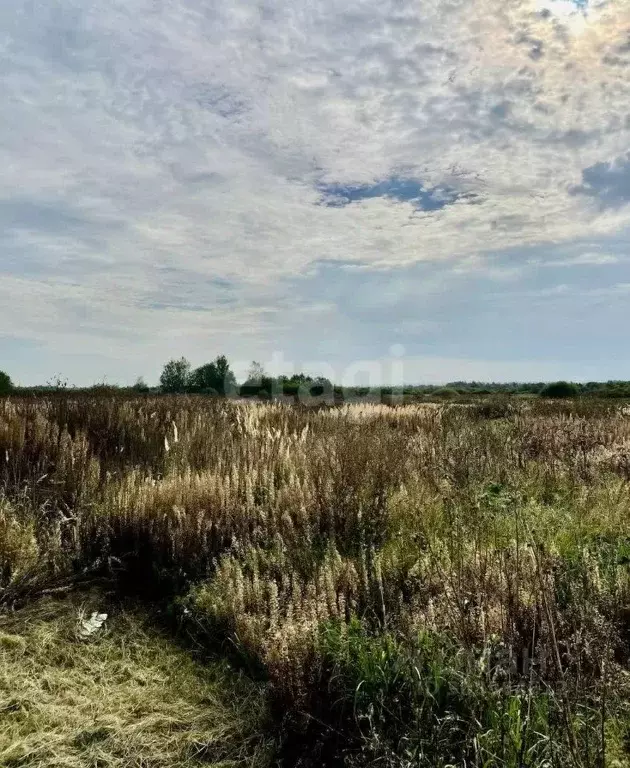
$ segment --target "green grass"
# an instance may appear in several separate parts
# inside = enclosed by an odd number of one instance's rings
[[[263,766],[269,762],[271,741],[265,737],[267,710],[264,689],[236,674],[221,661],[201,663],[150,624],[145,614],[108,604],[98,592],[65,600],[41,599],[0,619],[0,767],[11,768],[182,768],[190,766],[226,765]],[[109,612],[110,618],[89,642],[77,638],[78,617],[93,610]]]

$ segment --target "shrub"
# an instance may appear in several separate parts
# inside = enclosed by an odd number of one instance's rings
[[[564,381],[560,381],[546,385],[541,392],[541,396],[548,398],[570,398],[578,396],[578,387],[572,383]]]
[[[459,393],[456,389],[445,387],[438,389],[431,393],[431,396],[434,397],[447,400],[459,397]]]
[[[148,384],[144,380],[141,376],[136,381],[132,387],[133,391],[139,394],[146,394],[150,392],[150,388]]]

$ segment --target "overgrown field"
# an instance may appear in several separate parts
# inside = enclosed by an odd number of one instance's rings
[[[191,397],[91,398],[0,400],[0,603],[7,612],[34,599],[38,592],[102,577],[114,578],[119,593],[158,608],[188,645],[225,659],[267,692],[259,701],[260,743],[276,745],[255,751],[258,764],[433,766],[518,766],[630,766],[630,713],[627,706],[630,642],[630,415],[619,404],[490,400],[474,405],[347,406],[315,409]],[[133,765],[163,765],[148,755]]]

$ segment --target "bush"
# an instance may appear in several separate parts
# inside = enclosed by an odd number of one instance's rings
[[[567,398],[576,397],[578,394],[578,387],[572,383],[564,381],[557,381],[559,382],[551,383],[544,387],[540,394],[544,397],[551,398]]]
[[[143,378],[139,377],[136,381],[132,388],[133,391],[139,394],[146,394],[150,392],[150,388]]]
[[[509,418],[517,411],[517,407],[512,399],[508,396],[495,395],[481,402],[477,402],[470,406],[469,414],[471,418],[488,419],[496,419]]]
[[[459,393],[456,389],[445,387],[434,391],[431,396],[442,399],[453,399],[458,397]]]
[[[264,376],[258,381],[249,380],[240,386],[239,393],[241,397],[258,397],[267,400],[271,399],[272,394],[274,387],[274,380],[270,377]]]

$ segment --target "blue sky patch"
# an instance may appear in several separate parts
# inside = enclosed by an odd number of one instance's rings
[[[572,189],[572,194],[583,194],[598,198],[603,207],[617,207],[630,202],[630,152],[617,158],[612,162],[603,162],[597,163],[583,170],[582,174],[583,184]]]
[[[430,211],[440,210],[446,206],[454,203],[462,196],[455,190],[445,186],[437,186],[430,188],[425,188],[421,182],[413,179],[407,179],[394,176],[371,184],[360,184],[320,183],[317,187],[321,194],[320,204],[330,207],[344,207],[352,203],[375,198],[384,198],[401,202],[411,203],[417,210]]]

